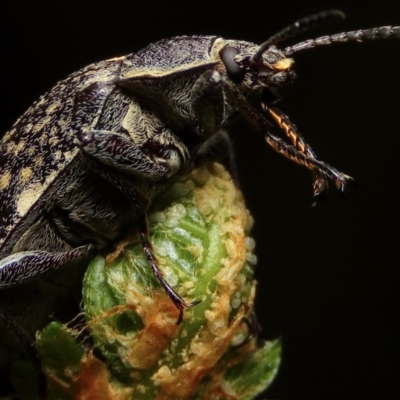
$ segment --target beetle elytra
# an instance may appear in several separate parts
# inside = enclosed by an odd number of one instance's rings
[[[179,296],[163,277],[152,251],[147,232],[146,211],[156,196],[168,189],[174,181],[199,163],[225,157],[229,149],[229,138],[224,130],[239,112],[264,135],[268,144],[283,155],[310,169],[313,174],[313,194],[317,199],[332,181],[339,190],[343,190],[351,177],[320,161],[289,119],[275,107],[275,99],[271,101],[271,89],[291,83],[295,76],[291,54],[317,46],[370,39],[400,38],[400,27],[384,27],[342,33],[305,41],[279,50],[276,45],[288,38],[326,20],[343,18],[343,13],[332,9],[301,20],[273,36],[261,45],[213,36],[178,37],[157,42],[136,53],[92,64],[69,76],[35,102],[2,139],[0,153],[0,260],[0,305],[5,314],[16,314],[15,320],[31,337],[57,307],[58,302],[70,295],[70,283],[78,278],[71,276],[77,268],[59,268],[79,261],[96,251],[106,249],[138,231],[150,266],[182,316],[185,308],[196,303],[188,303]],[[270,132],[276,126],[286,134],[289,143]]]

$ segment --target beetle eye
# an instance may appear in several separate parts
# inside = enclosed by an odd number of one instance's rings
[[[239,50],[237,48],[229,46],[225,46],[220,52],[220,57],[225,66],[227,73],[228,77],[235,83],[239,83],[243,80],[245,73],[240,67],[238,63],[234,59],[235,55],[239,54]]]

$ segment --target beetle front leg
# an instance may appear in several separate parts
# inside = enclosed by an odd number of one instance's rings
[[[290,121],[289,117],[276,108],[261,104],[264,111],[268,112],[278,125],[285,133],[295,147],[300,151],[309,157],[316,159],[316,155],[310,146],[299,132],[296,126]],[[318,201],[329,186],[327,177],[316,167],[313,171],[314,175],[313,180],[313,197]]]
[[[219,130],[223,121],[224,115],[224,102],[223,83],[221,74],[214,70],[206,70],[197,80],[193,86],[191,93],[191,102],[194,113],[200,126],[200,133],[209,136],[213,134]]]
[[[314,154],[309,147],[302,149],[298,142],[291,145],[270,133],[270,129],[273,127],[269,121],[251,105],[240,91],[231,83],[226,79],[224,83],[228,97],[248,120],[255,125],[258,130],[265,133],[265,137],[268,144],[276,151],[295,162],[308,168],[314,173],[316,170],[318,175],[314,178],[314,182],[313,186],[314,196],[320,196],[325,185],[324,178],[319,178],[322,176],[332,180],[337,188],[343,192],[347,184],[353,181],[353,178],[339,171],[327,164],[316,159]],[[270,115],[279,123],[281,127],[292,140],[296,141],[297,137],[297,131],[290,132],[290,129],[294,127],[293,124],[287,124],[288,120],[278,121],[279,115]]]
[[[287,158],[297,163],[306,167],[312,171],[316,170],[334,182],[338,190],[344,191],[347,184],[353,180],[353,178],[339,171],[327,164],[305,154],[301,151],[297,150],[294,146],[288,144],[281,139],[267,132],[266,136],[266,140],[269,145],[278,152]]]
[[[169,168],[161,163],[154,161],[149,157],[133,142],[127,138],[111,131],[99,130],[90,130],[90,131],[78,133],[78,137],[80,149],[86,157],[86,161],[91,169],[100,176],[110,183],[127,197],[135,210],[137,216],[142,215],[147,209],[151,201],[145,188],[142,187],[142,182],[147,180],[154,181],[160,180],[169,176]]]
[[[17,252],[1,260],[0,265],[0,288],[6,288],[33,278],[46,272],[55,270],[69,263],[79,259],[89,254],[94,247],[91,243],[68,251],[63,252],[29,251]]]

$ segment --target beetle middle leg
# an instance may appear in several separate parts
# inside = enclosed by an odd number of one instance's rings
[[[179,311],[177,324],[181,323],[185,309],[199,303],[198,302],[186,303],[170,285],[165,279],[158,265],[149,236],[147,223],[146,212],[151,200],[152,195],[143,179],[154,180],[162,179],[163,176],[168,176],[168,167],[159,162],[154,161],[130,140],[116,133],[109,131],[92,130],[78,135],[81,150],[86,158],[90,168],[124,194],[129,200],[136,212],[139,228],[139,233],[144,253],[154,275]]]
[[[177,325],[181,324],[183,317],[183,313],[186,308],[191,307],[199,303],[201,301],[194,301],[188,304],[181,298],[169,284],[165,279],[158,265],[158,261],[154,254],[153,248],[149,236],[147,218],[145,215],[140,219],[139,227],[139,231],[143,249],[152,271],[154,275],[160,283],[163,288],[179,311],[179,317],[178,315]]]

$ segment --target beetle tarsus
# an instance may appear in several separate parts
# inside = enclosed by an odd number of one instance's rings
[[[250,315],[248,318],[247,316],[242,318],[243,323],[245,324],[248,330],[248,335],[240,343],[233,346],[231,347],[238,348],[242,347],[249,343],[252,339],[257,338],[260,333],[262,329],[260,325],[256,314],[254,310],[252,309],[251,308]]]
[[[323,198],[325,193],[329,186],[328,181],[319,171],[315,170],[313,172],[313,197],[314,203],[313,201],[312,207],[316,206]]]
[[[284,131],[291,142],[296,148],[307,156],[316,159],[315,153],[310,146],[306,142],[304,138],[298,130],[296,125],[291,122],[288,116],[276,108],[274,107],[268,107],[263,103],[262,108],[271,115],[280,128]],[[322,198],[322,194],[328,189],[328,178],[316,168],[313,171],[313,196],[317,203]]]
[[[329,165],[310,156],[299,150],[270,133],[266,133],[266,142],[275,150],[286,157],[295,162],[306,167],[312,171],[317,170],[318,174],[333,181],[335,185],[340,191],[344,191],[346,185],[354,179],[349,176],[342,173]],[[322,188],[327,186],[322,179],[318,177],[313,186],[314,190],[314,196],[323,192]]]

